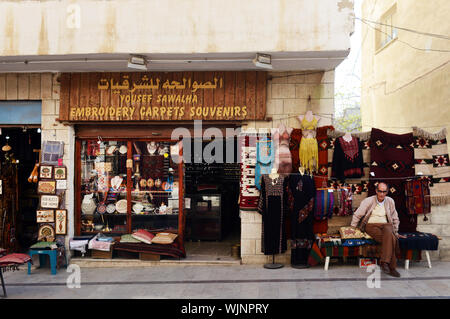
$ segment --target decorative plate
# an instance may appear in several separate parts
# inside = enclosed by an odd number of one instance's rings
[[[123,145],[119,148],[119,152],[122,154],[126,154],[127,152],[127,146]]]
[[[154,186],[154,180],[151,178],[150,177],[147,181],[147,185],[150,189],[151,188]]]
[[[97,212],[100,214],[104,214],[106,211],[106,205],[102,203],[98,205],[97,208]]]
[[[127,211],[127,201],[126,199],[122,199],[117,202],[115,206],[118,213],[126,213]]]
[[[106,207],[106,212],[110,214],[114,213],[116,210],[116,205],[112,203],[110,205],[109,203]]]
[[[145,179],[141,179],[139,183],[140,185],[140,187],[145,188],[147,185],[147,181]]]
[[[55,232],[54,228],[50,225],[43,225],[39,228],[38,235],[38,240],[40,241],[44,241],[53,242],[55,238]]]
[[[106,151],[107,155],[112,155],[117,149],[118,148],[114,145],[112,145],[108,147]]]

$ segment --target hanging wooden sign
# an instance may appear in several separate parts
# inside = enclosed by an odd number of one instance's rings
[[[248,71],[244,72],[190,72],[142,73],[138,72],[126,73],[62,73],[61,78],[60,111],[59,120],[67,122],[135,122],[148,121],[209,120],[219,121],[234,120],[264,120],[266,111],[266,84],[267,72],[261,71]]]

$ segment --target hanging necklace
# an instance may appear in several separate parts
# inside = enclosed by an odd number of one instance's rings
[[[277,184],[278,182],[279,177],[278,177],[274,179],[271,179],[271,182],[273,186]]]

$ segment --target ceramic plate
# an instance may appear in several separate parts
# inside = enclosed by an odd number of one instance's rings
[[[111,204],[113,203],[109,204],[108,204],[106,208],[106,212],[110,214],[114,213],[116,211],[116,207],[115,204]]]
[[[122,199],[117,202],[115,206],[116,206],[116,209],[118,213],[126,213],[127,211],[127,201],[126,199]]]

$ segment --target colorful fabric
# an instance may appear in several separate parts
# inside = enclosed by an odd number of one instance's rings
[[[340,234],[342,239],[371,239],[371,238],[367,233],[363,232],[359,229],[354,227],[347,226],[339,228],[339,232]]]
[[[258,137],[256,133],[246,132],[242,132],[239,138],[241,142],[239,148],[241,163],[240,165],[241,169],[239,205],[240,210],[255,211],[257,210],[258,202],[260,193],[256,186],[255,176],[256,162],[256,145]]]
[[[335,212],[338,216],[348,216],[353,214],[352,201],[353,194],[351,188],[352,187],[339,187],[337,190],[338,204],[337,208]]]
[[[299,153],[300,165],[302,166],[310,172],[315,172],[318,167],[318,146],[316,138],[308,138],[302,137],[300,144]]]
[[[313,266],[317,265],[324,261],[325,257],[358,257],[379,258],[381,250],[381,245],[375,245],[369,244],[358,246],[348,247],[350,246],[335,246],[325,247],[319,248],[317,244],[318,243],[314,243],[311,250],[310,255],[308,259],[308,265]],[[401,250],[399,255],[397,255],[397,259],[406,259],[414,261],[421,261],[421,250]]]
[[[274,146],[270,136],[260,136],[257,142],[257,158],[255,170],[255,184],[256,188],[261,189],[261,179],[262,175],[270,173],[274,162],[275,158]]]
[[[327,233],[328,229],[328,219],[324,219],[326,220],[314,220],[313,223],[313,230],[314,234],[323,233]]]
[[[316,187],[324,188],[330,186],[328,185],[329,165],[329,149],[331,146],[331,142],[328,136],[328,130],[334,130],[334,126],[323,126],[316,129],[316,136],[318,147],[318,168],[316,174],[314,175],[315,183]]]
[[[321,220],[325,219],[332,218],[334,203],[334,197],[332,189],[317,189],[316,192],[314,210],[314,218],[317,220]]]
[[[431,177],[430,190],[430,197],[431,205],[443,205],[450,204],[450,165],[448,152],[446,135],[447,133],[446,129],[442,129],[441,131],[433,134],[419,128],[413,127],[414,143],[415,175],[421,175]]]
[[[302,130],[300,129],[296,129],[294,128],[291,133],[290,138],[290,143],[289,148],[291,153],[292,163],[292,168],[293,172],[299,172],[300,163],[299,154],[300,143],[302,138]]]
[[[371,245],[375,244],[377,243],[373,240],[365,239],[346,239],[342,241],[342,246],[354,247],[354,246]]]
[[[439,241],[438,237],[430,233],[417,232],[413,233],[398,233],[408,238],[399,238],[399,244],[401,249],[408,250],[438,250]]]
[[[314,242],[311,249],[310,254],[308,258],[308,265],[313,266],[314,266],[322,262],[324,258],[324,256],[321,250],[318,246],[316,242]]]
[[[414,138],[412,133],[402,134],[401,135],[388,133],[378,129],[373,128],[371,134],[370,141],[371,155],[371,163],[370,170],[374,175],[370,177],[369,190],[369,196],[376,194],[375,190],[378,182],[385,182],[389,184],[389,191],[388,196],[394,199],[396,208],[400,222],[399,231],[406,232],[415,232],[417,225],[417,216],[408,214],[406,206],[405,186],[406,178],[414,176],[415,172],[414,167]]]
[[[417,180],[407,180],[405,185],[406,197],[406,205],[408,214],[412,215],[423,214],[429,214],[431,211],[431,205],[429,183],[429,179],[419,179]]]

